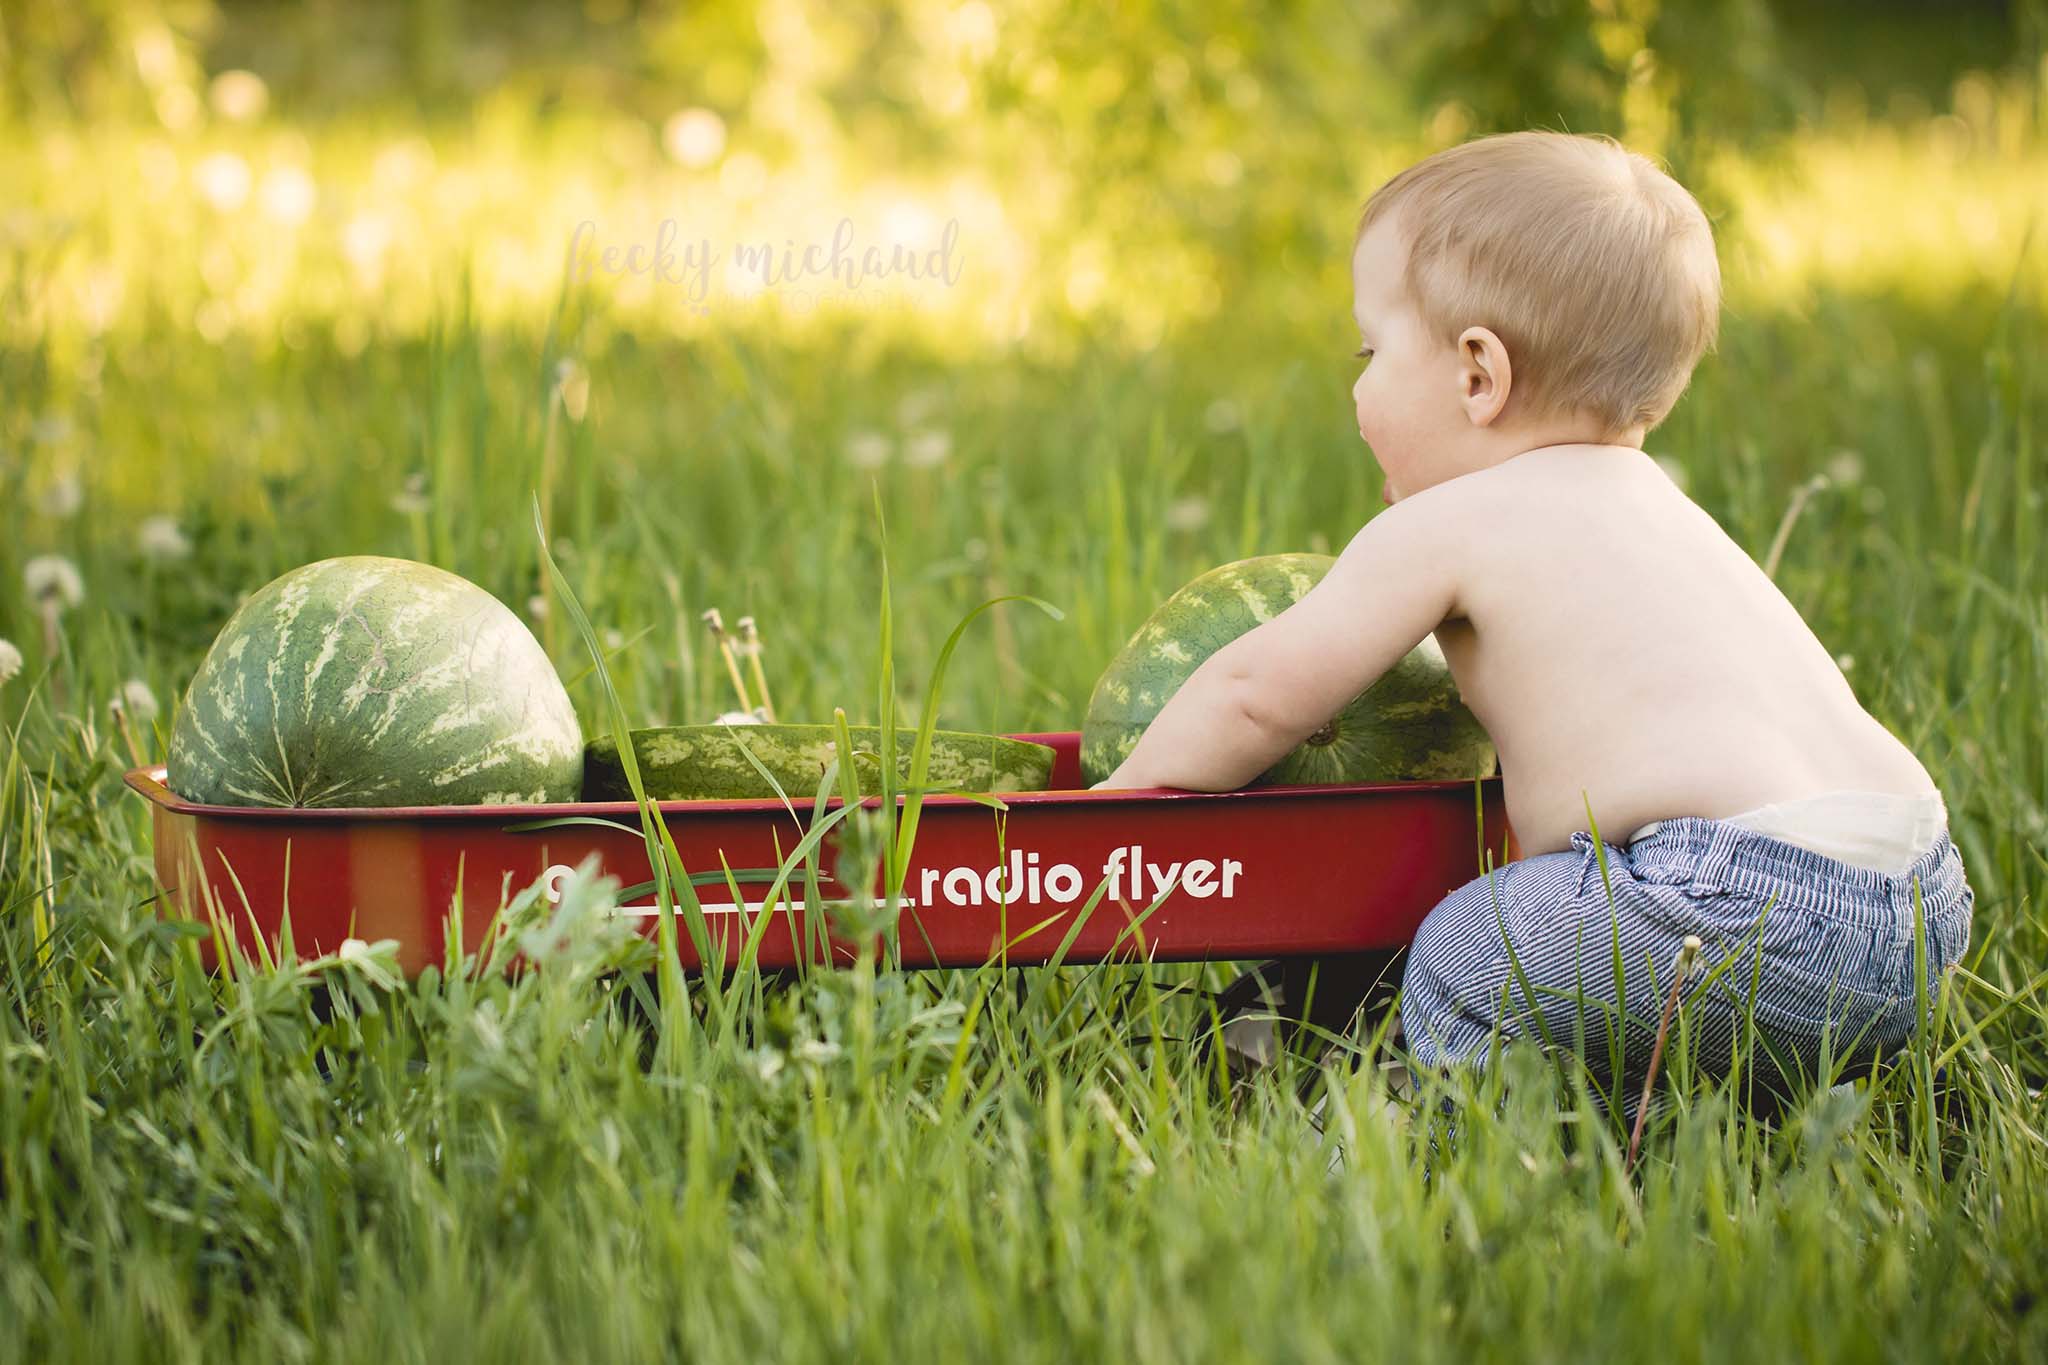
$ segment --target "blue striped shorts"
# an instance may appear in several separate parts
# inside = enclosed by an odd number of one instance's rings
[[[1900,1049],[1915,1028],[1915,885],[1920,895],[1930,1000],[1943,971],[1962,957],[1969,938],[1974,897],[1949,830],[1900,877],[1864,869],[1721,820],[1682,816],[1625,847],[1605,843],[1606,883],[1591,835],[1573,833],[1573,849],[1513,861],[1451,893],[1427,915],[1410,950],[1403,980],[1400,1023],[1409,1053],[1422,1065],[1484,1064],[1494,1037],[1537,1039],[1579,1052],[1603,1092],[1618,1079],[1629,1105],[1643,1081],[1676,955],[1688,934],[1704,942],[1683,1000],[1693,1060],[1711,1075],[1726,1075],[1740,1050],[1763,1085],[1782,1094],[1790,1077],[1815,1078],[1825,1063],[1864,1067]]]

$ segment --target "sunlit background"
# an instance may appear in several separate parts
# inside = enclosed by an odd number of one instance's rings
[[[1378,506],[1375,478],[1349,430],[1348,242],[1364,196],[1413,158],[1481,132],[1531,126],[1612,133],[1667,162],[1714,215],[1729,292],[1723,351],[1652,444],[1761,555],[1791,489],[1818,472],[1857,482],[1882,410],[1911,415],[1932,456],[1900,461],[1890,497],[1985,498],[1968,462],[1985,416],[1975,348],[2048,310],[2040,226],[2048,195],[2041,4],[1772,4],[1762,0],[1556,0],[1534,5],[1303,2],[1253,16],[1225,3],[1155,7],[933,0],[880,4],[260,4],[107,0],[0,9],[6,91],[0,162],[0,466],[15,575],[36,555],[70,555],[133,636],[107,647],[172,685],[239,594],[314,553],[383,552],[436,560],[531,608],[549,649],[568,659],[530,543],[530,494],[578,548],[602,542],[644,571],[606,602],[619,633],[696,603],[789,592],[790,536],[846,542],[873,477],[913,531],[902,552],[926,575],[975,570],[987,588],[1044,591],[1074,612],[1080,650],[1038,676],[1001,625],[1008,690],[1055,722],[1075,714],[1092,670],[1157,596],[1209,562],[1266,548],[1331,548]],[[687,639],[646,702],[663,714],[715,704]],[[58,647],[35,610],[0,603],[0,637]],[[1701,421],[1702,403],[1755,404],[1761,383],[1784,386],[1736,431]],[[817,662],[852,644],[784,639],[781,652]],[[1094,554],[1128,516],[1133,557]]]
[[[1987,283],[2041,297],[2043,271],[2022,263],[2022,242],[2048,198],[2036,41],[2023,5],[1769,5],[1760,0],[1563,0],[1536,6],[1300,3],[1256,22],[1226,4],[1174,6],[1136,18],[1091,5],[929,0],[861,7],[769,0],[759,6],[418,4],[273,6],[193,2],[10,6],[4,233],[12,328],[37,327],[88,353],[137,328],[173,322],[203,346],[299,347],[327,327],[344,353],[428,325],[465,284],[483,320],[545,316],[558,300],[573,237],[622,251],[618,272],[585,262],[608,328],[680,332],[743,324],[795,329],[854,320],[960,351],[1018,347],[1056,355],[1087,327],[1143,349],[1215,318],[1307,341],[1336,329],[1344,242],[1364,194],[1406,160],[1474,133],[1524,125],[1611,132],[1671,163],[1720,217],[1735,306],[1788,306],[1817,284],[1944,293]],[[927,256],[956,225],[950,283],[892,274],[851,286],[828,274],[779,285],[735,257],[735,246],[829,245],[842,218],[854,248]],[[625,248],[652,245],[667,219],[681,247],[710,242],[718,257],[705,280],[625,271]]]

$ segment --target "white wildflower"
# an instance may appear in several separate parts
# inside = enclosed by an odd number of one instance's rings
[[[857,468],[866,469],[878,468],[887,462],[891,453],[892,443],[886,435],[872,430],[863,430],[850,433],[846,440],[844,450],[846,459]]]
[[[123,683],[110,701],[110,706],[123,710],[130,716],[140,720],[145,720],[155,717],[159,711],[158,702],[153,692],[145,681],[139,678],[132,678]]]
[[[664,123],[662,139],[665,150],[675,161],[690,169],[700,169],[715,163],[723,153],[727,142],[727,132],[724,120],[714,111],[698,106],[677,111]]]
[[[601,638],[603,646],[607,653],[615,653],[624,647],[625,638],[619,630],[607,627],[603,630]]]
[[[29,598],[38,605],[62,610],[77,605],[83,598],[83,581],[78,569],[70,560],[58,555],[42,555],[30,559],[24,567],[24,581]]]
[[[74,475],[68,473],[57,476],[44,491],[40,500],[40,509],[47,518],[54,520],[67,520],[78,512],[83,502],[83,488],[80,480]]]
[[[1208,405],[1204,413],[1204,426],[1212,433],[1221,434],[1237,429],[1241,424],[1241,414],[1235,402],[1227,398],[1218,398]]]
[[[424,473],[416,472],[407,476],[402,490],[391,497],[390,504],[395,511],[408,516],[423,514],[429,508],[426,493],[426,478]]]
[[[944,463],[952,454],[952,436],[945,429],[931,428],[915,432],[906,438],[904,445],[904,462],[912,467],[930,468]]]
[[[543,619],[548,615],[549,605],[547,598],[540,594],[534,594],[528,599],[527,606],[528,614],[537,621]]]
[[[24,666],[24,658],[18,647],[4,639],[0,639],[0,684],[3,684],[19,674]]]
[[[191,551],[191,544],[173,518],[167,515],[154,515],[142,521],[137,532],[137,546],[144,557],[157,561],[171,561],[185,558]]]
[[[1205,498],[1191,495],[1177,499],[1168,506],[1164,515],[1165,524],[1172,530],[1192,531],[1206,524],[1210,515],[1210,504]]]
[[[1827,475],[1838,485],[1853,485],[1860,482],[1864,471],[1862,458],[1859,452],[1849,449],[1841,449],[1831,454],[1824,466]]]
[[[1836,656],[1836,662],[1839,669],[1845,673],[1854,667],[1855,660],[1852,654],[1846,652]]]

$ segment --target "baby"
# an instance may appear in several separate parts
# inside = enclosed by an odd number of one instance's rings
[[[1735,959],[1692,1006],[1701,1063],[1726,1067],[1738,1045],[1770,1088],[1822,1060],[1870,1060],[1897,1049],[1914,1028],[1915,892],[1924,921],[1928,982],[1963,954],[1974,902],[1937,787],[1915,755],[1859,704],[1832,657],[1761,568],[1640,449],[1645,435],[1670,412],[1717,331],[1721,281],[1709,223],[1690,194],[1646,158],[1607,138],[1528,132],[1472,140],[1395,175],[1366,204],[1352,256],[1353,310],[1365,366],[1352,388],[1359,432],[1383,471],[1385,503],[1303,600],[1205,660],[1102,786],[1236,790],[1296,746],[1433,632],[1463,697],[1497,746],[1509,818],[1524,856],[1452,892],[1427,917],[1406,957],[1399,1014],[1407,1048],[1423,1064],[1484,1060],[1494,1033],[1582,1046],[1596,1083],[1638,1087],[1678,946],[1697,934],[1709,968]],[[1366,972],[1323,972],[1319,1018],[1364,995]],[[1755,1041],[1741,1039],[1753,971]]]

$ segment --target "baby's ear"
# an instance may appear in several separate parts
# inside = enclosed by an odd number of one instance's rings
[[[1481,325],[1465,329],[1458,339],[1460,401],[1473,425],[1484,427],[1495,421],[1505,407],[1512,384],[1512,367],[1505,345],[1494,331]]]

